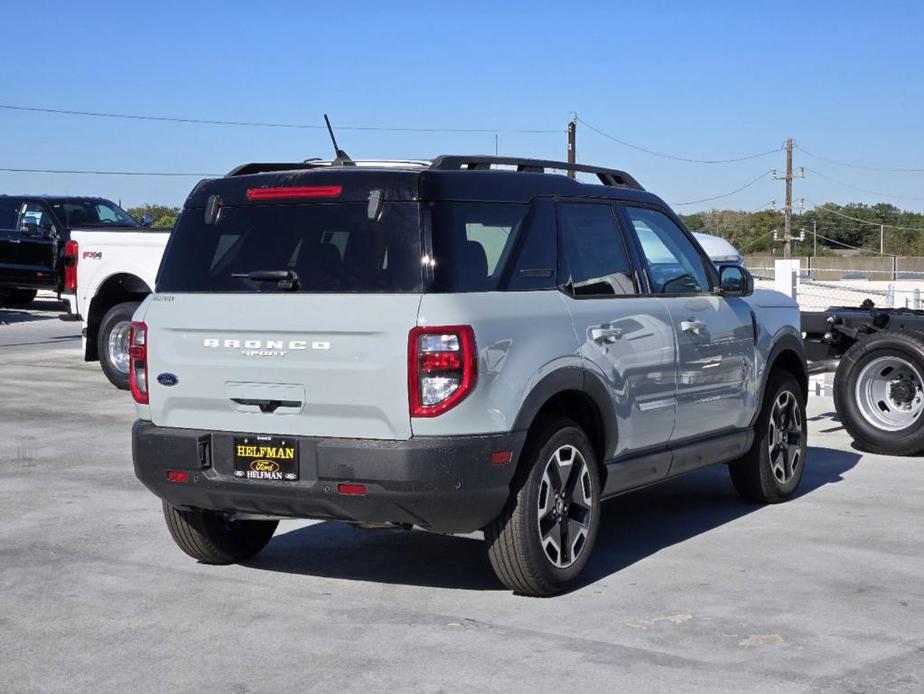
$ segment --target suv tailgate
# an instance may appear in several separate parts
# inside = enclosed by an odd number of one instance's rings
[[[177,294],[154,295],[144,316],[148,329],[148,370],[150,386],[150,413],[153,423],[160,426],[271,434],[380,439],[409,439],[411,434],[407,395],[407,334],[416,324],[421,295],[414,293],[376,295],[251,293],[229,294]],[[162,385],[157,377],[168,372],[176,376],[174,385]]]

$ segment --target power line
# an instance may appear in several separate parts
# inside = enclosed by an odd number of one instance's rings
[[[652,155],[672,160],[691,163],[714,164],[721,164],[745,161],[762,157],[779,152],[779,147],[767,151],[734,158],[724,159],[700,159],[683,157],[659,152],[622,140],[593,126],[582,119],[578,118],[576,120],[592,131],[604,137],[624,146]]]
[[[750,240],[746,246],[739,250],[738,248],[739,254],[744,254],[748,250],[752,249],[758,241],[760,241],[771,235],[774,232],[771,230],[754,238]]]
[[[32,173],[53,174],[107,175],[134,176],[187,177],[196,177],[201,178],[220,177],[224,174],[204,173],[158,172],[116,171],[72,170],[44,169],[20,168],[0,168],[0,172]]]
[[[813,173],[824,179],[836,184],[861,192],[872,195],[888,198],[912,200],[920,201],[924,199],[922,196],[905,196],[895,195],[874,191],[856,186],[830,177],[814,169],[808,167],[804,167],[805,170]]]
[[[883,226],[887,228],[912,231],[924,231],[924,228],[907,227],[870,221],[844,214],[836,210],[822,206],[810,200],[806,199],[814,206],[814,210],[827,212],[844,218],[853,221],[872,226]]]
[[[711,201],[731,196],[740,192],[750,187],[758,182],[772,172],[767,170],[746,184],[732,191],[725,193],[697,200],[678,203],[672,203],[672,206],[682,206]]]
[[[0,104],[0,109],[13,111],[43,113],[61,115],[70,115],[103,118],[210,125],[319,130],[325,130],[326,126],[319,124],[293,123],[281,123],[250,121],[217,120],[181,117],[144,115],[49,108],[32,107],[4,104]],[[434,128],[367,126],[346,126],[338,125],[336,130],[363,131],[432,133],[505,134],[560,134],[565,131],[559,129],[515,129],[493,128]]]
[[[887,255],[878,250],[855,246],[828,237],[813,231],[813,235],[817,237],[842,246],[852,249],[872,253],[879,255]]]
[[[796,144],[796,148],[807,155],[835,165],[858,169],[873,171],[907,173],[920,173],[924,172],[924,168],[900,168],[878,167],[846,162],[833,159],[820,155],[815,154]]]

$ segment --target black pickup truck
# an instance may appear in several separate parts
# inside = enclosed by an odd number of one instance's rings
[[[0,306],[13,307],[27,307],[33,300],[40,288],[58,292],[74,288],[77,273],[67,270],[76,266],[75,249],[69,245],[70,231],[77,228],[134,229],[149,225],[152,220],[146,216],[140,223],[115,204],[102,198],[86,197],[0,195]]]

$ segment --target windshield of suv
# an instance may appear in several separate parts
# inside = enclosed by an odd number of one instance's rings
[[[54,200],[50,203],[56,215],[64,224],[68,228],[97,227],[110,227],[135,228],[141,225],[123,210],[117,206],[104,200],[88,200]]]
[[[264,292],[297,291],[315,293],[385,293],[422,291],[423,269],[418,205],[414,203],[385,203],[380,220],[368,220],[368,203],[315,203],[295,205],[253,205],[222,208],[215,224],[206,224],[204,209],[191,209],[184,211],[166,249],[157,283],[158,292]]]

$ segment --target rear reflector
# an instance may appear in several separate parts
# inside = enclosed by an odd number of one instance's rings
[[[512,451],[493,451],[490,456],[490,465],[502,465],[510,463],[512,456]]]
[[[342,186],[311,186],[309,187],[284,187],[262,188],[254,188],[246,190],[246,196],[249,201],[270,200],[305,198],[332,198],[340,196],[342,192]]]
[[[182,471],[168,470],[167,473],[167,480],[172,482],[181,483],[188,483],[189,479],[189,471]]]
[[[362,484],[340,483],[338,486],[338,492],[343,495],[347,495],[364,496],[366,493],[366,486]]]

